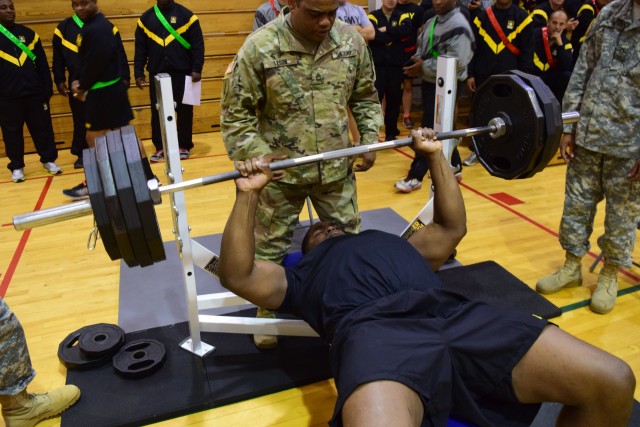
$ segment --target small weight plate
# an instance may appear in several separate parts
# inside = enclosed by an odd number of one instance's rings
[[[122,258],[111,224],[105,203],[100,176],[98,171],[95,153],[95,148],[88,148],[83,150],[83,160],[85,177],[92,209],[98,230],[104,246],[107,253],[112,260],[116,260]]]
[[[130,177],[133,187],[138,211],[144,230],[145,239],[152,258],[153,262],[158,262],[166,259],[164,247],[159,226],[157,221],[157,217],[154,206],[147,183],[147,178],[145,174],[139,149],[137,138],[133,126],[126,126],[121,129],[122,140]]]
[[[153,339],[141,339],[127,344],[122,347],[118,353],[113,356],[113,366],[115,371],[120,375],[126,378],[140,378],[148,376],[160,369],[166,358],[166,352],[163,344]]]
[[[118,351],[125,342],[125,332],[117,325],[101,323],[90,326],[87,330],[80,335],[78,345],[82,353],[90,357],[95,358],[106,356],[110,357]]]
[[[471,112],[471,126],[475,127],[486,126],[493,117],[501,117],[509,124],[506,134],[495,139],[487,134],[473,136],[472,141],[479,160],[491,175],[507,179],[514,179],[531,170],[538,158],[544,146],[544,116],[536,97],[535,91],[517,76],[504,74],[491,76],[479,87],[474,95]]]
[[[104,198],[113,231],[121,254],[123,259],[128,266],[138,265],[128,236],[126,225],[116,190],[108,152],[106,136],[102,135],[95,139],[96,157],[104,194]]]
[[[107,145],[111,167],[117,194],[125,223],[129,241],[131,244],[136,261],[134,265],[127,264],[130,268],[137,265],[146,266],[153,264],[146,241],[142,223],[137,209],[135,196],[126,161],[121,133],[118,129],[117,131],[107,133]]]
[[[99,357],[92,357],[82,352],[79,346],[79,340],[82,334],[90,330],[91,326],[86,326],[70,334],[60,343],[58,351],[58,357],[62,364],[68,369],[83,370],[95,368],[103,365],[111,360],[111,355],[107,355]]]

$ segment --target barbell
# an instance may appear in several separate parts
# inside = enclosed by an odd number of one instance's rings
[[[83,150],[84,169],[89,193],[89,199],[13,217],[14,228],[19,231],[72,219],[93,213],[97,228],[109,257],[113,260],[123,259],[128,266],[149,266],[166,258],[154,205],[161,203],[162,194],[181,191],[235,179],[241,176],[237,170],[161,186],[155,178],[146,174],[134,128],[127,126],[96,138],[95,147]],[[556,152],[561,136],[563,124],[577,122],[580,115],[576,112],[561,113],[559,103],[540,79],[523,73],[512,73],[490,77],[475,93],[470,120],[473,127],[435,134],[438,141],[471,137],[480,162],[491,174],[505,179],[528,178],[544,168]],[[358,146],[322,153],[272,162],[269,167],[274,171],[377,151],[408,146],[413,142],[410,137],[376,144]]]

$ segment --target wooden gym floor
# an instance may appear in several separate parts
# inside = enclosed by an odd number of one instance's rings
[[[67,334],[85,325],[103,322],[118,323],[119,262],[110,261],[100,243],[94,252],[86,250],[87,239],[93,224],[90,216],[23,232],[16,232],[11,225],[13,215],[68,203],[61,190],[78,184],[83,178],[82,171],[73,171],[74,157],[66,150],[60,152],[59,164],[65,173],[54,177],[46,174],[35,155],[26,156],[26,182],[17,185],[11,182],[9,172],[3,166],[0,177],[0,292],[24,325],[33,363],[38,373],[28,390],[39,393],[65,383],[66,370],[57,359],[57,346]],[[564,257],[556,235],[562,211],[565,167],[561,165],[550,166],[530,180],[506,181],[491,177],[480,165],[464,168],[461,186],[467,209],[468,234],[458,247],[458,260],[465,265],[492,259],[533,288],[538,278],[561,266]],[[607,315],[596,315],[586,305],[597,279],[597,274],[587,272],[597,252],[596,248],[583,261],[584,287],[561,291],[548,297],[552,302],[568,311],[554,320],[559,326],[583,339],[620,357],[631,365],[636,375],[640,376],[640,291],[640,268],[634,266],[619,273],[619,286],[626,294],[619,297],[614,311]],[[163,426],[304,426],[325,425],[331,415],[335,397],[335,389],[331,380],[159,423]],[[380,151],[373,170],[358,175],[359,204],[361,210],[390,207],[410,221],[428,199],[427,187],[408,195],[394,192],[393,183],[404,176],[410,164],[412,153],[410,149]],[[232,181],[187,191],[188,214],[193,236],[221,233],[235,197]],[[186,179],[228,171],[233,168],[225,153],[219,133],[195,135],[195,147],[190,160],[183,162]],[[170,210],[166,202],[156,207],[164,240],[172,239]],[[592,242],[602,233],[603,206],[597,215]],[[165,183],[163,163],[152,167]],[[42,426],[60,425],[57,418],[43,422]],[[640,261],[640,252],[636,247],[633,260]],[[461,146],[461,156],[465,158],[469,151]],[[145,144],[150,154],[152,146],[148,140]],[[306,220],[306,208],[301,217]]]

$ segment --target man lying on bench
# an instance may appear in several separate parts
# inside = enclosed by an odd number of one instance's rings
[[[331,346],[331,365],[338,393],[331,426],[445,426],[449,416],[481,426],[529,426],[543,401],[559,402],[565,404],[556,425],[595,426],[626,426],[632,411],[635,380],[633,373],[625,362],[564,332],[554,325],[534,315],[475,302],[443,289],[434,272],[447,258],[466,233],[465,209],[459,187],[432,129],[413,131],[413,147],[428,159],[435,192],[433,222],[417,232],[408,240],[380,231],[366,231],[356,235],[347,235],[334,225],[320,222],[310,228],[304,242],[305,256],[293,269],[254,259],[254,222],[258,195],[273,175],[261,159],[249,159],[237,165],[244,178],[236,179],[236,200],[222,238],[219,273],[222,284],[229,290],[259,306],[300,316]]]

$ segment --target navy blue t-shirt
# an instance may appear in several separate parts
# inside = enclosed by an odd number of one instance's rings
[[[303,257],[296,267],[285,269],[288,285],[284,301],[277,311],[301,316],[326,342],[330,342],[340,327],[339,323],[359,307],[389,295],[408,290],[425,290],[443,287],[429,265],[413,246],[401,237],[375,230],[369,230],[356,235],[345,235],[327,239]]]

